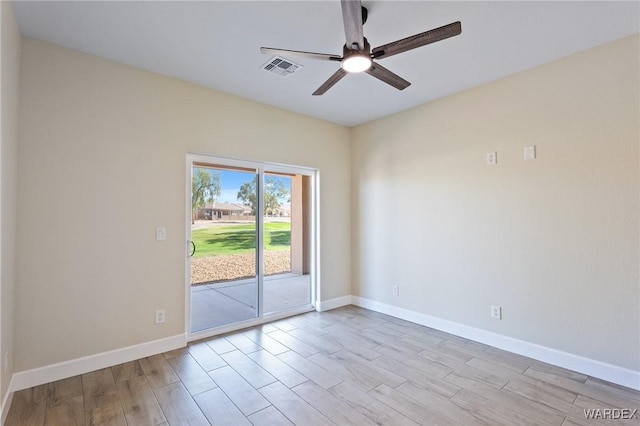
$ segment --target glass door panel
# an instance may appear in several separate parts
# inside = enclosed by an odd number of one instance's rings
[[[191,260],[190,276],[191,292],[191,333],[257,318],[259,314],[258,300],[257,245],[258,233],[257,210],[259,174],[254,170],[200,163],[192,163]]]
[[[264,174],[264,207],[263,216],[264,232],[263,236],[264,280],[263,300],[265,314],[280,312],[311,304],[310,245],[310,176],[271,172],[267,170]]]

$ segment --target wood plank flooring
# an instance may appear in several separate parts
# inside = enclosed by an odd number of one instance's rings
[[[448,425],[640,425],[640,419],[613,419],[613,414],[640,412],[640,392],[636,391],[364,309],[349,306],[322,313],[314,312],[191,344],[184,348],[25,390],[16,393],[6,422],[7,426],[76,425],[333,425]],[[585,409],[602,409],[600,419],[586,419]]]

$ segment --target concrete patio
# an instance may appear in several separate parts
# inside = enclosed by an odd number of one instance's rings
[[[257,317],[257,283],[255,279],[242,280],[191,287],[191,332],[196,332]],[[264,277],[264,313],[269,313],[283,311],[295,307],[310,304],[310,275],[303,275],[292,273],[286,273]]]

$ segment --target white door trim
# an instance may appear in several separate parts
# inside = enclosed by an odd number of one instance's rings
[[[320,287],[319,212],[319,171],[313,168],[258,161],[245,160],[194,153],[186,153],[185,180],[186,184],[185,199],[185,259],[185,332],[188,342],[280,319],[314,310],[316,303],[320,296]],[[257,252],[257,263],[259,267],[258,280],[258,317],[253,319],[197,332],[191,333],[191,297],[190,278],[191,260],[189,255],[191,248],[190,242],[191,236],[191,194],[192,166],[194,162],[206,163],[224,166],[254,169],[258,176],[258,212],[263,211],[264,200],[262,195],[264,187],[264,174],[265,170],[269,172],[293,173],[311,177],[312,194],[310,198],[311,220],[310,245],[311,267],[310,275],[311,283],[311,304],[303,306],[299,306],[294,309],[265,315],[263,311],[264,287],[262,268],[264,258],[263,225],[261,221],[256,221],[256,229],[258,233]]]

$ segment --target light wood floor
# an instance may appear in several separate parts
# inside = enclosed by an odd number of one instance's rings
[[[22,391],[15,394],[6,425],[241,425],[305,425],[328,424],[346,425],[485,424],[531,425],[640,424],[640,420],[585,420],[585,409],[640,409],[640,392],[632,390],[377,313],[350,306],[322,313],[310,313],[220,337],[192,343],[188,347]]]

